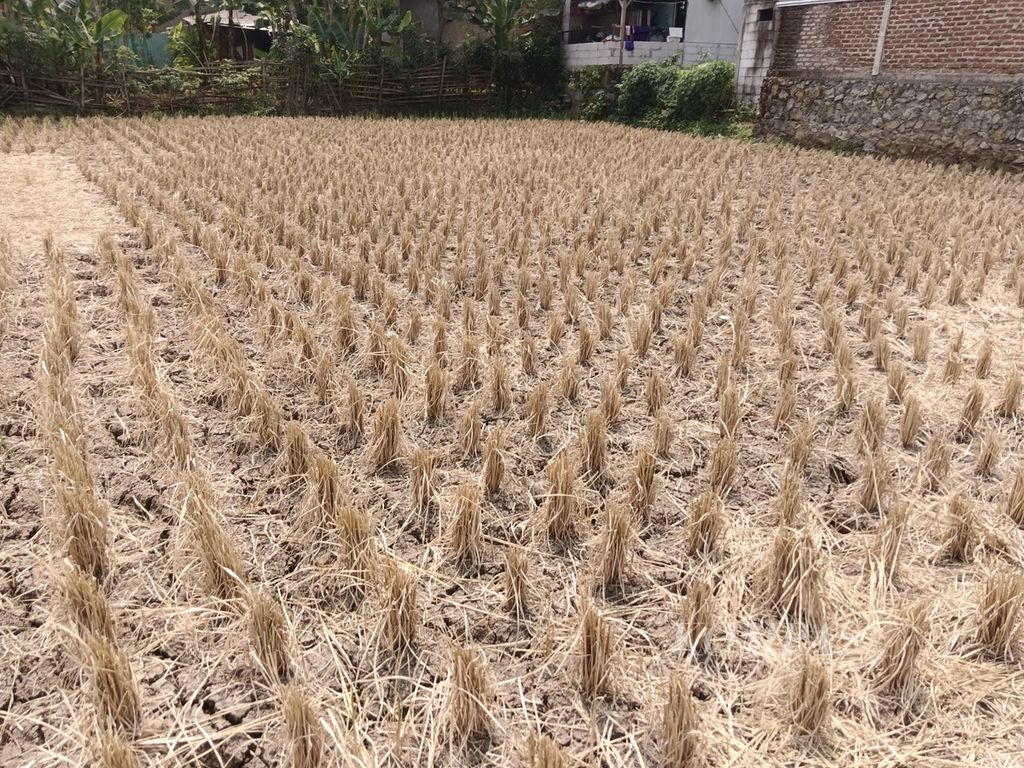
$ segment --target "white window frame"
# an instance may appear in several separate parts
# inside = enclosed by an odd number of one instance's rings
[[[778,0],[776,7],[780,8],[801,6],[851,2],[856,2],[860,0]]]

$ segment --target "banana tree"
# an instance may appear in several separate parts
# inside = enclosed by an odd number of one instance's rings
[[[523,0],[471,0],[456,3],[446,9],[447,18],[458,20],[466,20],[483,29],[489,34],[495,51],[499,55],[509,50],[516,30],[543,17],[556,15],[559,10],[549,6],[536,6],[528,7]]]
[[[87,55],[92,54],[97,72],[103,69],[103,50],[106,45],[122,36],[128,16],[123,10],[116,9],[103,13],[99,0],[93,0],[87,5],[79,0],[64,0],[55,4],[48,2],[35,0],[22,6],[19,21],[21,25],[33,28],[34,33],[44,39],[52,60],[51,65],[57,71],[66,71],[70,69],[84,69]]]
[[[352,3],[353,12],[344,17],[329,17],[319,9],[311,8],[307,14],[307,24],[317,43],[317,53],[326,58],[332,57],[332,52],[343,54],[342,58],[347,58],[348,54],[364,49],[371,43],[380,43],[386,35],[393,39],[400,39],[401,35],[412,23],[411,11],[407,11],[402,15],[378,3]],[[393,46],[392,56],[400,57],[401,51],[397,46]]]
[[[83,49],[92,49],[95,53],[95,67],[97,72],[102,71],[104,65],[103,52],[105,46],[122,36],[128,16],[123,10],[113,9],[103,14],[98,2],[93,5],[91,19],[87,13],[75,16],[77,37],[83,44]]]
[[[90,51],[94,53],[96,71],[103,69],[103,49],[106,44],[122,36],[128,16],[123,10],[115,9],[103,13],[99,0],[94,0],[88,6],[78,0],[64,0],[54,6],[52,16],[48,14],[43,18],[49,22],[51,34],[58,35],[73,58],[79,59],[82,52]]]

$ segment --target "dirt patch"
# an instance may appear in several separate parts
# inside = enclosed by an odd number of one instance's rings
[[[0,231],[6,231],[17,249],[40,247],[40,234],[52,230],[66,248],[94,250],[97,235],[106,228],[114,229],[125,226],[123,220],[108,200],[82,176],[72,158],[62,153],[39,151],[29,154],[0,154],[0,198],[5,202],[0,208]]]

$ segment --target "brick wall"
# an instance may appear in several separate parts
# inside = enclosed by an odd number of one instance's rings
[[[893,0],[883,51],[881,72],[1004,74],[1024,74],[1024,0]],[[792,74],[803,72],[868,72],[872,70],[885,0],[853,0],[844,2],[777,9],[779,27],[773,70],[779,73]]]
[[[776,10],[780,26],[776,42],[773,68],[781,72],[829,70],[850,71],[871,70],[881,19],[884,0],[857,0],[853,2],[782,8]]]
[[[1024,0],[894,0],[883,50],[882,71],[972,72],[977,73],[1012,74],[1024,73]]]

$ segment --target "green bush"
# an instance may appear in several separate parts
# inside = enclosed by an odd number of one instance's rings
[[[655,126],[661,123],[661,114],[665,105],[669,102],[682,72],[678,66],[668,63],[643,62],[626,70],[619,83],[616,116],[618,120],[634,125],[650,125]]]
[[[8,66],[28,74],[47,74],[60,73],[61,52],[52,39],[42,31],[10,23],[6,19],[0,18],[0,66]]]
[[[627,70],[622,76],[617,89],[616,120],[633,125],[650,127],[671,128],[700,121],[711,122],[723,119],[734,106],[734,65],[725,61],[712,61],[682,68],[673,62],[644,62]]]
[[[418,23],[413,23],[401,33],[402,66],[413,69],[433,65],[449,54],[449,47],[445,44],[440,44],[432,37],[425,34]]]
[[[168,40],[168,47],[172,64],[175,68],[184,69],[201,65],[199,53],[199,35],[195,26],[179,22],[170,32]]]
[[[713,61],[682,69],[669,98],[666,115],[668,124],[673,124],[697,121],[711,121],[720,119],[735,106],[735,68],[732,63],[724,61]]]
[[[526,96],[539,105],[562,105],[565,89],[565,71],[562,61],[561,38],[561,24],[560,17],[544,17],[535,21],[531,33],[517,37],[513,44],[520,55],[519,74],[526,86]]]
[[[607,120],[613,116],[615,105],[615,95],[612,76],[618,72],[607,67],[587,67],[572,72],[569,77],[568,87],[572,101],[573,116],[589,121]]]
[[[472,68],[489,70],[492,74],[498,100],[494,106],[504,115],[528,116],[551,116],[563,113],[566,82],[566,75],[561,56],[561,31],[559,18],[542,17],[534,21],[527,33],[512,36],[506,49],[496,51],[493,41],[483,38],[470,38],[456,49],[452,58],[452,65],[457,68]]]

